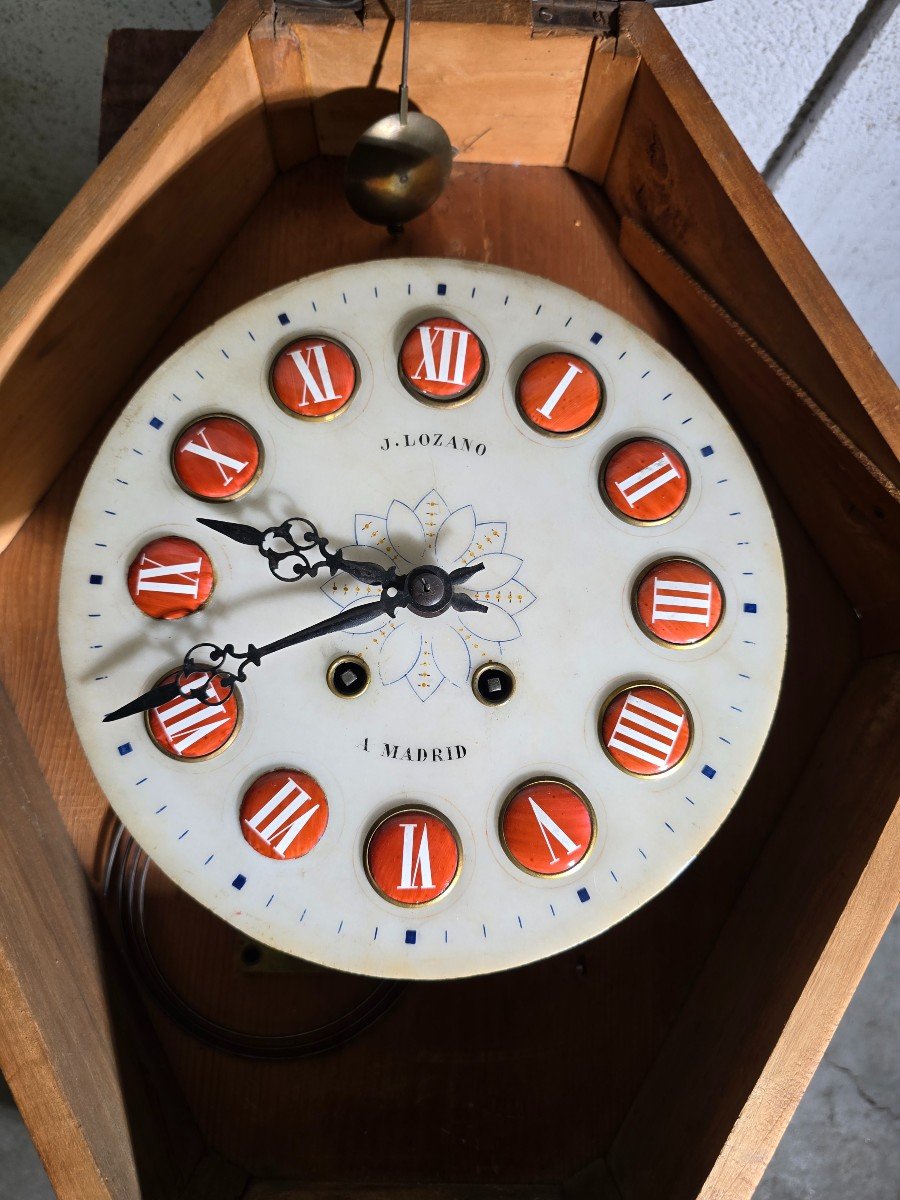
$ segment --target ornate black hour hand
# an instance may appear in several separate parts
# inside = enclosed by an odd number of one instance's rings
[[[212,643],[197,644],[187,652],[177,679],[152,689],[105,716],[104,722],[114,721],[161,706],[180,695],[211,705],[218,705],[230,696],[236,683],[245,682],[247,667],[260,665],[262,659],[279,651],[307,641],[358,626],[379,615],[394,616],[398,608],[408,606],[409,600],[400,580],[400,589],[390,588],[377,601],[350,607],[335,615],[282,638],[259,647],[251,645],[241,654],[230,643],[222,647]],[[211,698],[206,691],[213,680],[219,685]]]
[[[452,584],[460,584],[465,582],[470,578],[479,572],[484,569],[484,562],[457,568],[449,573],[449,578]]]
[[[488,606],[478,601],[473,597],[463,592],[458,592],[453,595],[451,601],[451,607],[456,611],[462,612],[469,611],[473,611],[488,612]]]
[[[455,591],[455,585],[451,601],[452,608],[456,611],[473,611],[488,612],[487,606],[465,592]],[[475,565],[457,568],[449,574],[451,584],[456,585],[464,583],[478,572],[484,569],[484,563],[479,563]]]
[[[342,570],[360,582],[378,586],[392,586],[396,577],[394,568],[385,568],[375,563],[344,558],[343,550],[329,549],[327,541],[310,521],[302,517],[288,518],[279,525],[260,530],[245,524],[200,517],[197,522],[242,544],[256,546],[262,556],[267,559],[270,571],[279,581],[292,582],[315,574],[326,568],[332,576]],[[315,562],[312,558],[317,552],[320,557]]]

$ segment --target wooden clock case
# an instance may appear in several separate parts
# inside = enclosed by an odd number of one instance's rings
[[[412,100],[443,123],[460,152],[446,196],[398,238],[356,220],[341,195],[341,157],[380,104],[387,112],[398,80],[400,31],[387,3],[356,14],[319,14],[261,0],[232,0],[4,290],[0,325],[0,628],[0,1063],[61,1198],[185,1197],[256,1200],[534,1198],[625,1200],[749,1199],[897,902],[900,595],[896,390],[650,8],[642,2],[601,3],[593,30],[545,26],[526,0],[417,1]],[[482,259],[550,277],[617,309],[672,350],[706,383],[743,435],[769,489],[787,564],[791,616],[787,673],[771,737],[743,798],[712,844],[672,887],[622,925],[583,947],[531,967],[491,977],[407,988],[392,1010],[360,1038],[321,1058],[265,1064],[203,1048],[141,998],[95,900],[111,817],[78,745],[65,702],[56,635],[58,572],[71,506],[98,440],[142,378],[178,346],[223,313],[275,285],[341,263],[408,253]],[[177,985],[208,1012],[272,1032],[352,1000],[361,981],[315,970],[241,964],[239,937],[152,875],[147,918]]]

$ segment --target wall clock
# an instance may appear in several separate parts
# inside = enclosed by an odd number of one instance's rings
[[[600,933],[655,895],[691,861],[727,815],[754,767],[774,712],[786,649],[785,583],[775,529],[760,483],[735,434],[703,389],[671,356],[619,316],[563,287],[518,272],[467,262],[403,258],[333,270],[272,291],[222,319],[167,360],[129,403],[96,457],[73,515],[63,566],[59,628],[69,701],[89,761],[114,810],[149,855],[186,892],[255,939],[325,965],[379,977],[433,979],[492,972],[547,956]]]

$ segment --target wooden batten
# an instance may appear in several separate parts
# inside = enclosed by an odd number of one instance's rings
[[[6,423],[0,478],[0,551],[36,512],[0,563],[0,800],[8,817],[0,833],[0,979],[2,1064],[62,1200],[305,1200],[503,1197],[507,1200],[748,1200],[896,903],[898,716],[900,577],[896,391],[647,4],[625,0],[618,37],[533,31],[529,0],[415,0],[411,99],[445,125],[460,154],[447,194],[398,238],[357,220],[342,199],[338,161],[375,113],[394,110],[400,63],[400,0],[368,3],[365,19],[263,0],[232,0],[4,291],[0,327],[0,408]],[[713,386],[755,445],[768,478],[796,612],[778,717],[744,798],[699,860],[660,898],[599,940],[516,973],[405,993],[403,1009],[338,1055],[275,1066],[233,1059],[193,1043],[161,1017],[154,1031],[95,919],[87,884],[109,814],[65,713],[56,634],[58,576],[68,520],[101,416],[171,351],[237,305],[288,280],[344,263],[402,254],[482,259],[552,278],[622,312]],[[519,1056],[532,1016],[517,1005],[523,985],[540,1012],[565,1011],[595,1039],[578,1062]],[[198,908],[158,932],[186,948],[185,981],[212,1012],[223,981],[190,951],[203,943],[206,915]],[[395,1085],[426,1062],[413,1094]],[[564,1135],[559,1147],[542,1133],[557,1120]],[[239,998],[253,1019],[259,994]],[[33,606],[35,579],[48,603]]]
[[[664,301],[678,313],[739,420],[833,570],[862,619],[867,653],[900,650],[900,492],[754,339],[642,228],[626,216],[621,225],[620,247],[624,257]]]
[[[613,1145],[608,1161],[623,1200],[716,1200],[721,1197],[750,1197],[817,1065],[899,900],[896,866],[900,852],[900,811],[897,806],[897,781],[900,776],[900,655],[862,663],[829,723],[783,818],[779,821]],[[861,784],[860,763],[866,763],[865,784]]]
[[[635,45],[641,59],[604,186],[620,216],[629,216],[645,228],[703,285],[828,414],[876,466],[896,483],[900,482],[900,411],[897,388],[866,342],[655,14],[641,0],[625,0],[621,9],[620,36]]]
[[[581,101],[573,130],[567,167],[599,184],[603,184],[617,139],[639,63],[639,55],[633,43],[627,39],[610,37],[597,40],[588,61]]]
[[[4,454],[0,463],[0,551],[8,544],[46,489],[270,183],[275,170],[257,75],[246,34],[260,12],[260,0],[237,0],[208,31],[154,101],[96,171],[3,292],[0,320],[0,400],[4,421]]]
[[[93,897],[67,831],[4,689],[0,688],[0,802],[4,816],[0,831],[0,1009],[0,1066],[21,1109],[29,1115],[32,1135],[59,1200],[167,1200],[177,1193],[181,1181],[204,1152],[196,1127],[166,1070],[119,963],[98,924]]]
[[[538,1184],[470,1186],[465,1185],[445,1186],[425,1184],[409,1188],[378,1185],[307,1185],[295,1181],[261,1180],[252,1184],[240,1200],[570,1200],[562,1187],[550,1184]],[[591,1200],[607,1200],[602,1196],[595,1194]]]
[[[274,12],[263,15],[250,31],[250,45],[265,106],[274,154],[279,171],[287,170],[316,156],[320,152],[313,113],[310,82],[296,23],[284,17],[276,8]],[[345,18],[355,24],[355,15],[344,13]]]

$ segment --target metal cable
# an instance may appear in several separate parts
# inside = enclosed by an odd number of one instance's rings
[[[309,1057],[337,1049],[363,1033],[388,1012],[403,991],[403,982],[380,980],[360,1003],[338,1017],[319,1026],[281,1035],[259,1034],[226,1026],[203,1014],[179,993],[160,968],[147,937],[145,922],[145,889],[150,860],[122,824],[118,823],[111,841],[103,874],[103,895],[115,906],[127,959],[139,980],[161,1010],[184,1031],[211,1048],[242,1058],[266,1061],[281,1061]]]

